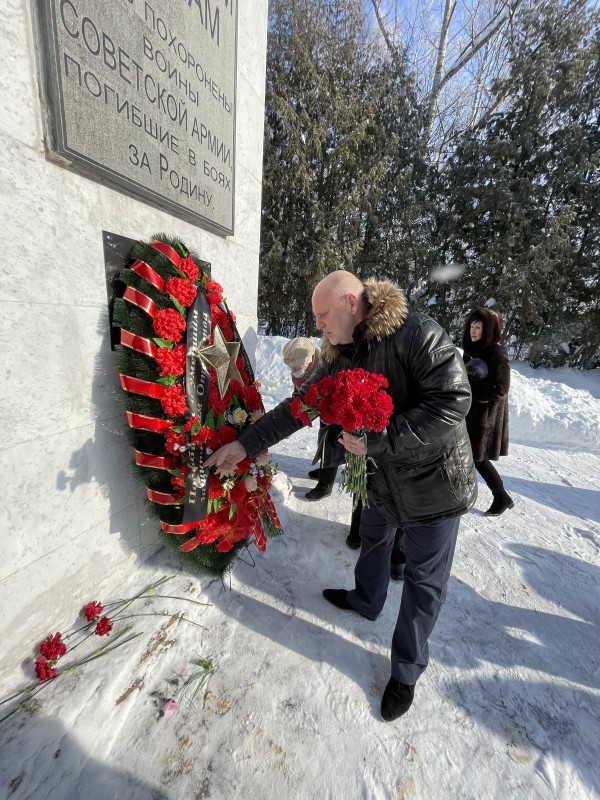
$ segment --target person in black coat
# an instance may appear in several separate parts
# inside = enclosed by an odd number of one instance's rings
[[[505,490],[502,479],[491,461],[508,454],[509,433],[508,428],[508,395],[510,383],[510,369],[506,349],[500,345],[501,331],[501,319],[496,313],[486,308],[476,308],[466,319],[463,334],[464,359],[473,397],[471,408],[466,418],[466,422],[476,468],[493,495],[493,501],[485,516],[497,516],[514,507],[514,502]]]
[[[373,468],[368,477],[368,505],[362,511],[360,525],[361,551],[354,570],[354,589],[323,589],[323,596],[331,605],[374,621],[382,611],[386,600],[396,528],[403,527],[406,562],[400,608],[391,643],[391,676],[382,696],[381,718],[389,723],[408,711],[414,699],[415,685],[429,661],[428,641],[445,598],[461,515],[470,511],[477,497],[477,481],[465,420],[471,404],[471,393],[463,359],[445,331],[428,315],[409,311],[403,291],[391,282],[369,279],[363,283],[345,269],[329,273],[316,287],[311,298],[317,327],[323,331],[322,363],[296,393],[302,399],[313,384],[327,375],[335,377],[340,371],[357,368],[386,376],[395,409],[385,430],[361,436],[331,426],[327,439],[335,438],[334,446],[371,459]],[[303,423],[290,412],[290,397],[241,432],[239,438],[206,458],[205,468],[229,469],[247,456],[253,457],[300,429]],[[335,453],[326,453],[321,465],[338,462]]]

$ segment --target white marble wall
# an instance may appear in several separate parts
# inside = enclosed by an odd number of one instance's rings
[[[124,413],[118,404],[115,356],[109,349],[102,230],[144,240],[157,231],[174,232],[212,264],[212,277],[224,286],[251,358],[255,350],[262,159],[263,114],[268,0],[239,4],[238,47],[235,236],[224,239],[54,165],[45,160],[29,0],[4,0],[0,7],[0,345],[4,391],[0,397],[0,639],[0,675],[19,664],[39,637],[74,619],[83,602],[102,595],[102,578],[119,570],[129,570],[158,549],[157,523],[145,517],[143,491],[131,476],[131,450],[124,436]]]

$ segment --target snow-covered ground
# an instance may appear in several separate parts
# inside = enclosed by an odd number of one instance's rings
[[[600,376],[563,369],[538,371],[514,363],[511,397],[511,453],[498,464],[516,507],[496,520],[482,516],[491,498],[482,484],[476,509],[463,518],[446,604],[431,639],[431,664],[417,686],[414,705],[406,716],[391,725],[379,720],[380,697],[389,677],[388,649],[403,586],[392,582],[384,614],[374,623],[331,607],[321,596],[323,587],[350,587],[356,554],[345,546],[350,514],[350,498],[338,492],[317,504],[302,500],[312,483],[306,476],[314,450],[316,430],[307,428],[273,450],[280,467],[273,490],[286,534],[269,542],[266,554],[248,553],[248,563],[238,562],[226,587],[183,570],[175,553],[163,551],[147,564],[132,562],[129,575],[109,576],[92,597],[82,588],[81,603],[130,596],[161,575],[174,575],[164,592],[211,603],[203,608],[172,599],[157,600],[145,610],[183,611],[205,629],[154,615],[133,620],[141,638],[51,684],[31,704],[0,725],[0,798],[15,800],[107,800],[295,799],[370,800],[506,800],[578,800],[600,797],[600,397]],[[289,377],[279,355],[284,338],[259,339],[257,375],[269,407],[287,394]],[[176,690],[199,657],[212,659],[216,670],[194,701],[178,698]],[[32,650],[0,689],[3,697],[31,680]],[[178,700],[178,713],[161,715],[166,698]],[[54,620],[52,632],[72,621]]]

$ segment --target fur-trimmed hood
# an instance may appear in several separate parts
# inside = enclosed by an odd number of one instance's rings
[[[379,340],[391,334],[404,324],[409,311],[405,294],[398,286],[388,280],[380,281],[371,277],[364,282],[366,297],[369,309],[365,320],[366,326],[365,337],[366,341]],[[331,363],[337,359],[338,352],[337,347],[331,344],[325,335],[321,344],[321,353],[326,362]]]

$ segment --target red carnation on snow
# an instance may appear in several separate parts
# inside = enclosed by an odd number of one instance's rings
[[[186,320],[179,312],[174,309],[168,308],[157,311],[153,318],[153,327],[158,337],[175,343],[180,341],[182,335],[186,328]]]
[[[66,653],[66,646],[61,638],[61,633],[57,632],[54,636],[51,635],[46,638],[40,647],[40,654],[42,656],[50,661],[54,661]]]
[[[166,292],[174,297],[180,305],[186,308],[192,305],[197,295],[197,291],[193,284],[189,281],[178,277],[173,277],[168,280],[165,286]]]
[[[186,396],[182,385],[176,384],[166,388],[163,396],[161,399],[161,404],[164,411],[169,417],[176,417],[185,416],[187,409]]]
[[[174,348],[170,349],[166,347],[158,348],[155,359],[159,367],[161,377],[170,376],[178,376],[184,374],[186,367],[186,348],[184,344],[177,344]]]
[[[52,678],[56,675],[56,669],[50,666],[43,657],[38,657],[35,663],[35,671],[37,678],[41,681],[46,681]]]
[[[85,616],[88,621],[92,621],[98,617],[99,617],[104,607],[97,601],[93,601],[84,606],[83,612]]]
[[[107,616],[103,616],[98,622],[95,629],[95,634],[99,636],[109,635],[112,629],[113,622]]]

